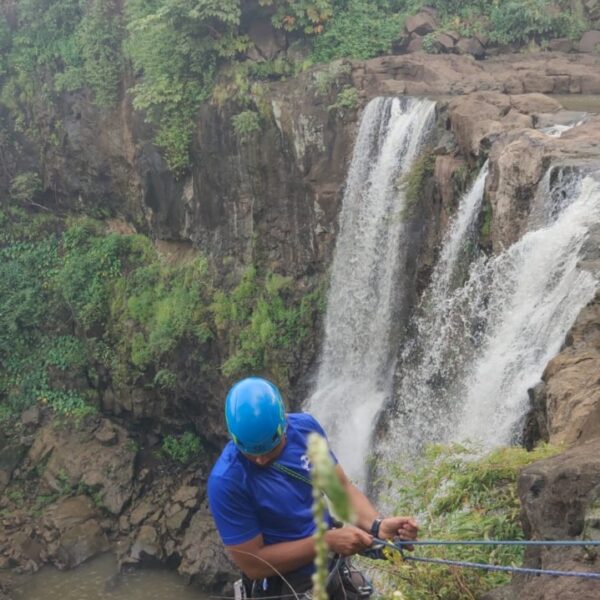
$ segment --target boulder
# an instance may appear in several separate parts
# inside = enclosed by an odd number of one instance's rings
[[[62,500],[46,509],[43,514],[42,521],[46,531],[44,538],[52,542],[48,546],[49,559],[60,569],[74,568],[94,556],[109,549],[109,544],[105,534],[98,520],[100,515],[92,500],[86,496],[77,496]]]
[[[462,38],[457,42],[455,47],[457,52],[460,54],[465,54],[473,56],[478,59],[485,58],[485,49],[482,43],[478,39],[473,37],[474,38]]]
[[[574,46],[572,40],[568,38],[556,38],[548,41],[548,50],[556,52],[571,52]]]
[[[226,554],[224,547],[216,531],[212,517],[207,506],[203,506],[192,518],[181,544],[180,553],[182,558],[178,571],[200,586],[207,590],[222,590],[233,581],[239,577],[239,573]]]
[[[541,113],[552,113],[561,110],[561,105],[558,101],[543,94],[537,93],[524,93],[526,94],[510,95],[510,102],[513,108],[522,113],[529,115],[540,112]]]
[[[580,52],[589,53],[595,53],[599,52],[600,48],[600,30],[592,30],[584,33],[579,43],[578,48]]]
[[[522,508],[521,514],[526,538],[546,540],[587,539],[599,539],[598,516],[600,509],[600,438],[576,447],[560,455],[532,464],[524,469],[518,480],[518,491]],[[504,591],[510,590],[513,594],[488,596],[489,600],[504,597],[531,600],[596,600],[598,596],[598,581],[584,578],[520,576],[514,578],[512,582]],[[537,568],[576,571],[600,572],[600,559],[595,552],[589,552],[583,548],[547,547],[532,547],[525,552],[524,566]]]
[[[416,34],[422,36],[435,31],[438,25],[435,16],[428,11],[422,11],[414,15],[410,16],[406,19],[405,26],[407,33],[412,34]]]
[[[420,35],[413,34],[411,37],[407,47],[407,53],[420,52],[423,48],[423,39]]]

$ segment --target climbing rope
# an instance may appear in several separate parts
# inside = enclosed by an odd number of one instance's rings
[[[600,540],[568,540],[564,541],[528,540],[468,540],[464,541],[428,540],[426,541],[398,541],[394,543],[395,546],[400,547],[412,545],[415,546],[433,546],[435,545],[442,546],[475,545],[494,546],[600,546]],[[383,543],[385,542],[379,539],[374,539],[374,544]]]
[[[467,568],[477,568],[492,571],[538,575],[576,577],[592,579],[600,579],[600,572],[568,571],[496,565],[464,561],[411,556],[404,555],[403,546],[416,545],[440,545],[444,546],[465,545],[514,545],[541,546],[545,545],[554,546],[600,546],[600,540],[577,541],[573,540],[565,541],[550,541],[528,540],[518,541],[508,540],[504,541],[482,540],[452,541],[439,540],[421,541],[401,541],[393,543],[374,538],[374,546],[383,546],[400,552],[404,560],[409,561]]]

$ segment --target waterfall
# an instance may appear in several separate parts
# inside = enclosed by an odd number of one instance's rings
[[[557,167],[549,171],[541,182],[531,210],[527,233],[518,241],[497,256],[474,258],[464,283],[452,288],[452,270],[456,268],[456,261],[444,258],[457,253],[452,248],[468,242],[468,228],[461,227],[462,218],[459,214],[447,237],[429,289],[425,294],[425,305],[415,324],[416,340],[408,345],[402,356],[396,416],[392,422],[388,444],[396,455],[400,452],[411,453],[426,443],[473,440],[487,447],[514,442],[528,407],[527,390],[539,381],[545,365],[557,353],[578,313],[595,295],[599,283],[592,274],[580,268],[581,250],[591,227],[600,221],[600,184],[597,175],[582,175],[581,168]],[[470,213],[469,204],[477,205],[471,194],[478,196],[477,183],[463,201],[464,213]]]
[[[434,120],[435,104],[429,100],[378,98],[370,102],[364,111],[355,146],[347,180],[340,218],[340,227],[334,255],[325,321],[325,336],[315,390],[305,407],[318,418],[328,432],[332,446],[351,477],[359,481],[364,475],[364,462],[369,452],[369,444],[376,417],[390,392],[393,364],[390,335],[401,300],[402,280],[406,255],[402,242],[406,205],[402,179],[416,157]]]
[[[399,430],[401,439],[393,447],[399,446],[417,454],[422,442],[440,441],[453,425],[451,418],[453,409],[446,399],[450,396],[453,380],[461,368],[466,350],[465,328],[459,303],[452,300],[452,291],[463,282],[465,273],[469,266],[477,235],[476,226],[484,195],[484,188],[488,173],[488,163],[486,162],[471,187],[460,201],[458,211],[443,240],[439,258],[433,271],[430,285],[424,294],[412,323],[410,339],[406,343],[401,356],[399,396],[402,402],[399,420],[403,422]],[[416,436],[409,433],[412,428],[416,431]]]
[[[485,263],[477,263],[471,274],[472,280],[490,281],[487,302],[480,315],[486,322],[486,332],[481,342],[478,358],[466,382],[467,393],[455,437],[460,440],[472,439],[492,446],[509,443],[515,436],[528,407],[527,390],[538,382],[547,363],[559,350],[569,329],[580,311],[594,297],[599,283],[592,274],[579,268],[580,252],[591,227],[600,221],[600,182],[589,176],[581,181],[575,181],[568,194],[558,194],[558,203],[551,203],[544,226],[525,234],[523,238],[497,257]],[[546,198],[552,198],[552,193],[542,195]]]

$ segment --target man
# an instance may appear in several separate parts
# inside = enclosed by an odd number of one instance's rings
[[[325,433],[313,416],[304,413],[286,414],[280,392],[273,384],[262,378],[250,377],[235,384],[228,393],[225,405],[227,427],[232,440],[225,448],[211,472],[208,483],[208,499],[217,528],[230,557],[250,581],[260,581],[260,591],[255,584],[253,594],[273,597],[290,594],[290,585],[297,593],[310,590],[315,554],[312,487],[310,483],[310,464],[307,457],[307,438],[312,431],[325,437]],[[382,518],[363,493],[351,483],[332,453],[336,469],[357,516],[357,526],[332,527],[332,518],[327,515],[330,528],[324,537],[331,552],[346,557],[370,548],[373,538],[415,540],[418,529],[413,519],[404,517]]]

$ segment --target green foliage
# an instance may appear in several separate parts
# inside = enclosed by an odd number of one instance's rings
[[[133,325],[134,331],[131,336],[131,346],[128,353],[132,364],[142,369],[152,364],[161,366],[161,359],[170,353],[184,340],[195,346],[202,344],[211,337],[208,309],[212,292],[206,259],[198,258],[184,265],[168,266],[155,255],[150,263],[133,271],[127,280],[121,280],[112,310],[114,320],[122,324]],[[154,377],[155,384],[164,389],[172,389],[175,384],[172,374],[163,367]]]
[[[189,431],[178,437],[171,435],[165,436],[162,446],[163,452],[174,461],[182,465],[186,465],[196,459],[202,450],[202,443],[199,437],[195,434]]]
[[[350,86],[346,86],[339,92],[336,98],[336,102],[332,105],[328,107],[331,110],[335,109],[340,110],[348,109],[350,110],[354,109],[358,106],[359,100],[359,96],[358,92],[355,88]]]
[[[256,112],[252,110],[246,110],[232,117],[232,121],[235,133],[239,137],[240,141],[245,142],[249,141],[253,135],[261,130],[261,122],[260,115]]]
[[[229,59],[246,48],[247,40],[237,34],[241,12],[239,0],[205,0],[201,3],[194,0],[130,0],[126,6],[129,37],[126,45],[128,53],[136,69],[143,77],[133,90],[135,108],[146,111],[147,119],[158,127],[156,142],[164,149],[168,166],[175,172],[180,172],[187,168],[195,115],[201,103],[210,97],[217,67],[223,59]]]
[[[463,540],[468,539],[523,539],[519,516],[520,507],[516,489],[516,480],[521,469],[531,463],[555,454],[559,449],[543,445],[532,452],[517,447],[497,449],[484,457],[463,446],[440,447],[435,445],[429,449],[423,459],[411,471],[392,465],[389,480],[393,483],[390,492],[396,500],[394,514],[418,515],[423,539]],[[399,589],[407,600],[429,600],[433,598],[448,600],[461,600],[465,598],[478,598],[491,588],[508,582],[509,576],[503,573],[489,573],[473,569],[456,569],[435,565],[400,563],[394,565],[395,577],[386,576],[385,585],[389,594],[393,589]],[[507,565],[522,563],[522,547],[469,546],[447,547],[418,547],[419,556]]]
[[[100,223],[88,219],[72,220],[64,230],[53,220],[33,229],[39,236],[36,240],[25,225],[28,217],[19,211],[0,213],[3,236],[0,251],[0,421],[5,422],[36,402],[51,407],[57,415],[77,421],[92,413],[101,387],[110,384],[114,390],[126,392],[137,386],[166,401],[175,401],[192,373],[194,378],[221,378],[221,366],[228,377],[249,370],[266,370],[285,386],[288,366],[300,350],[308,332],[314,329],[317,312],[323,309],[320,289],[297,300],[291,280],[274,274],[260,276],[250,268],[233,291],[215,290],[207,261],[202,256],[179,263],[165,261],[145,236],[106,234]]]
[[[10,194],[12,199],[22,204],[31,203],[42,188],[41,180],[38,174],[34,172],[26,172],[15,176],[11,183],[10,190]]]
[[[572,10],[569,4],[564,2],[565,6],[561,8],[560,2],[551,2],[547,0],[511,0],[496,4],[490,13],[491,31],[491,38],[501,43],[537,41],[559,37],[576,37],[581,33],[583,26]]]
[[[328,62],[337,58],[352,58],[365,59],[391,52],[392,45],[399,37],[402,31],[405,15],[395,10],[394,3],[384,0],[377,0],[373,2],[365,2],[361,0],[343,0],[337,2],[334,15],[322,34],[315,39],[313,51],[311,57],[314,62]]]
[[[259,0],[260,6],[271,6],[275,7],[275,13],[271,19],[274,25],[287,31],[294,31],[299,30],[308,35],[322,33],[324,24],[332,18],[334,14],[334,2],[331,0]]]
[[[437,40],[436,32],[432,32],[424,36],[422,40],[422,44],[423,50],[429,54],[439,54],[440,50]]]
[[[316,292],[306,295],[297,306],[291,302],[292,280],[269,272],[264,279],[259,278],[256,268],[250,267],[244,274],[238,286],[229,293],[219,291],[215,294],[212,309],[217,330],[229,343],[229,357],[224,363],[222,369],[225,376],[230,377],[240,376],[244,374],[270,371],[276,379],[286,380],[288,367],[281,358],[288,355],[303,341],[311,327],[318,305],[320,294]]]
[[[79,48],[83,62],[82,73],[83,80],[89,85],[94,92],[96,103],[100,106],[111,107],[116,103],[122,69],[121,45],[123,34],[120,18],[115,0],[87,0],[87,11],[76,32],[76,42]]]

